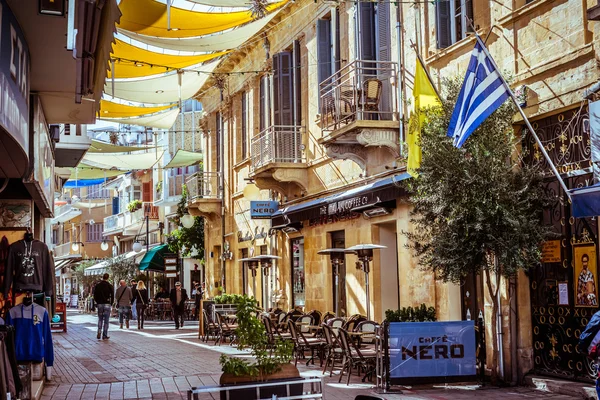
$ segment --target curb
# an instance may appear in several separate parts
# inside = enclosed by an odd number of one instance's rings
[[[529,375],[524,377],[524,384],[541,391],[558,394],[573,396],[579,398],[588,400],[589,399],[598,400],[595,387],[588,383],[545,377],[534,375]]]

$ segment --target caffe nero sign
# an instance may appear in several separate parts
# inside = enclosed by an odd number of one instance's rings
[[[273,214],[278,210],[279,204],[277,201],[250,201],[250,213],[251,219],[270,219]]]
[[[0,126],[13,136],[27,154],[29,149],[29,132],[28,127],[29,111],[29,50],[23,33],[16,19],[12,13],[5,0],[0,0]]]

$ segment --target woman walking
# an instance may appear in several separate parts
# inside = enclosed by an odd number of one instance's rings
[[[145,310],[147,307],[149,299],[148,291],[143,281],[139,280],[137,284],[137,287],[135,291],[134,299],[136,302],[137,319],[138,325],[138,329],[143,329],[144,319],[145,321]]]

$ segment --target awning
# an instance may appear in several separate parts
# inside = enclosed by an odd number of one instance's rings
[[[101,100],[100,106],[99,117],[104,118],[125,118],[157,113],[178,106],[177,103],[173,103],[161,106],[149,107],[128,105],[105,100]],[[125,149],[124,151],[134,151]],[[117,147],[126,147],[124,146],[114,146]]]
[[[220,51],[230,49],[235,49],[241,45],[256,34],[262,29],[277,15],[277,11],[265,17],[237,28],[218,34],[200,37],[180,38],[167,38],[142,35],[125,30],[119,29],[118,32],[130,38],[149,45],[175,51]],[[118,65],[115,67],[117,70],[117,76],[119,76]]]
[[[351,211],[361,211],[368,208],[377,206],[382,203],[389,202],[398,198],[407,193],[400,183],[412,176],[406,172],[405,173],[382,179],[366,185],[360,186],[326,197],[302,203],[292,205],[279,210],[272,215],[272,227],[276,227],[285,226],[291,223],[300,222],[325,216],[326,217]]]
[[[100,262],[99,263],[85,269],[84,271],[84,275],[89,276],[98,275],[102,275],[107,272],[108,272],[108,266],[110,262],[109,260],[105,260]]]
[[[196,3],[206,5],[214,7],[248,7],[249,3],[248,0],[187,0]],[[269,0],[268,3],[275,3],[276,1]]]
[[[150,149],[154,149],[154,147],[149,147],[127,146],[115,145],[108,143],[96,140],[92,140],[92,143],[87,153],[121,153],[137,151],[145,150]],[[115,103],[106,102],[112,104],[117,104]],[[101,104],[106,104],[105,102]]]
[[[99,178],[101,179],[95,179],[75,180],[68,179],[63,186],[63,188],[75,188],[92,186],[100,184],[102,184],[107,180],[103,178]]]
[[[202,153],[186,151],[179,149],[175,155],[168,164],[163,167],[166,168],[179,168],[193,165],[198,163],[202,161],[203,157]]]
[[[175,122],[180,110],[177,108],[169,110],[149,115],[127,118],[107,118],[103,116],[99,116],[99,120],[115,123],[129,125],[134,125],[162,129],[170,129]]]
[[[113,45],[113,52],[111,56],[115,60],[114,71],[109,72],[107,79],[110,79],[114,74],[115,78],[134,78],[153,75],[163,74],[173,70],[182,69],[217,58],[227,53],[226,51],[204,54],[188,56],[167,54],[150,51],[129,44],[117,39],[115,45]]]
[[[71,180],[87,179],[108,178],[117,176],[123,174],[123,171],[117,170],[108,170],[104,168],[100,168],[85,164],[86,163],[80,163],[77,167],[73,168],[55,168],[55,173],[62,175],[63,169],[68,175]]]
[[[570,190],[573,216],[577,218],[600,216],[600,183],[596,184],[591,186]]]
[[[63,258],[64,257],[55,258],[54,261],[55,271],[59,271],[63,268],[64,268],[81,260],[81,256],[75,256],[77,257],[73,257]]]
[[[166,5],[154,0],[122,0],[119,5],[122,15],[117,27],[123,29],[150,36],[177,38],[188,37],[195,37],[214,33],[235,27],[253,21],[252,13],[248,10],[222,13],[200,12],[191,11],[175,7],[171,7],[170,13],[171,29],[168,31],[167,14],[167,9]],[[266,6],[268,11],[272,11],[286,3],[284,1]]]
[[[83,161],[86,165],[103,170],[114,172],[114,170],[128,171],[135,170],[151,169],[162,157],[164,150],[159,151],[151,151],[146,153],[136,154],[86,154]]]
[[[142,259],[139,266],[140,271],[153,271],[164,272],[165,269],[164,264],[164,255],[170,252],[167,244],[163,244],[153,248],[148,251],[148,252]]]

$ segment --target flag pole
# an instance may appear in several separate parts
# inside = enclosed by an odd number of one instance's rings
[[[498,74],[505,88],[516,106],[524,121],[526,126],[534,138],[540,150],[547,161],[552,171],[557,178],[561,186],[569,200],[571,203],[571,195],[567,187],[542,143],[529,121],[523,110],[519,104],[512,90],[504,78],[487,48],[473,27],[476,39],[481,45],[484,52],[495,68],[498,72]]]
[[[423,68],[430,82],[432,87],[436,93],[437,97],[441,102],[442,97],[441,97],[433,80],[427,68],[426,69],[426,65],[421,56],[417,50],[416,45],[411,38],[410,43],[410,47],[414,50],[418,60]]]

